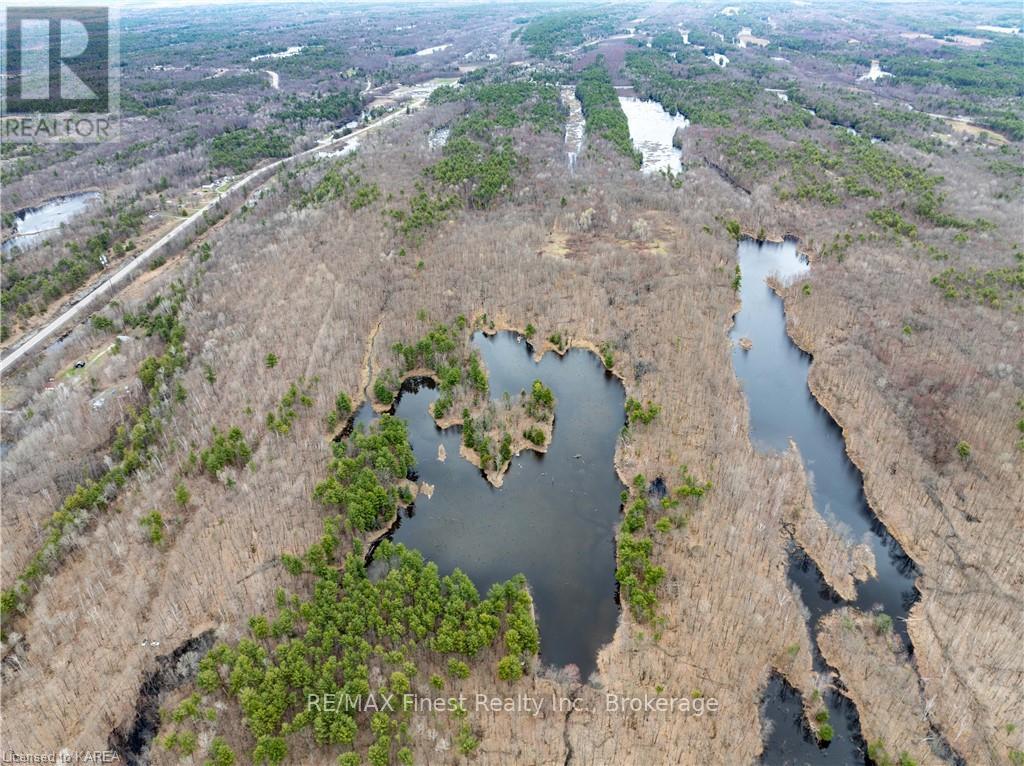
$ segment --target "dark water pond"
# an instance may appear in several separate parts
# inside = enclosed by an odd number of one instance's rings
[[[15,214],[15,234],[0,245],[0,251],[5,256],[17,250],[24,251],[44,240],[62,225],[81,213],[94,201],[102,195],[96,192],[84,192],[52,199],[37,207],[23,209]]]
[[[444,574],[460,567],[484,593],[489,586],[522,572],[527,577],[535,603],[541,638],[541,660],[548,665],[578,665],[584,680],[594,671],[597,651],[613,637],[619,614],[616,598],[614,530],[619,518],[621,485],[612,466],[618,435],[624,424],[624,389],[592,352],[572,349],[562,358],[550,352],[536,365],[529,345],[516,334],[504,332],[489,338],[477,333],[473,340],[488,369],[492,398],[500,399],[505,392],[515,395],[539,378],[554,391],[556,402],[554,434],[546,455],[527,451],[514,459],[501,488],[494,488],[476,467],[460,457],[461,428],[438,429],[427,409],[439,394],[425,381],[406,384],[395,412],[407,422],[419,480],[435,486],[431,497],[420,494],[411,510],[402,514],[391,539],[422,552]],[[371,409],[365,405],[355,420],[364,423],[374,418]],[[447,451],[446,461],[437,460],[439,444]]]
[[[759,450],[787,450],[791,438],[797,445],[806,470],[815,508],[830,524],[844,530],[850,540],[869,543],[875,557],[878,577],[858,584],[856,606],[864,611],[879,607],[894,619],[894,629],[906,639],[906,614],[917,597],[913,585],[918,570],[870,509],[864,496],[862,475],[848,457],[841,429],[810,393],[806,382],[812,358],[794,345],[786,333],[782,301],[764,282],[772,272],[788,279],[806,272],[809,267],[798,255],[795,242],[759,245],[752,241],[743,241],[738,249],[742,278],[740,294],[742,305],[731,337],[748,337],[754,344],[748,352],[734,346],[733,363],[749,403],[751,436]],[[834,608],[835,599],[818,597],[816,580],[800,577],[805,585],[805,601],[815,620]]]
[[[835,730],[834,742],[826,748],[819,747],[803,716],[801,695],[782,678],[773,675],[766,689],[763,716],[770,721],[770,733],[766,740],[762,756],[762,763],[777,766],[804,766],[822,764],[831,764],[837,766],[852,766],[866,763],[865,756],[859,744],[861,737],[856,707],[845,697],[836,693],[828,693],[825,698],[830,714],[829,722]]]
[[[733,364],[749,402],[751,436],[757,449],[764,451],[787,451],[790,439],[796,443],[806,471],[815,508],[835,528],[842,530],[851,541],[869,543],[875,557],[878,576],[857,586],[857,599],[851,604],[862,610],[880,609],[894,619],[893,627],[909,648],[905,618],[916,597],[914,582],[918,570],[868,507],[859,470],[848,459],[841,429],[810,393],[806,382],[811,358],[794,345],[786,333],[782,300],[765,283],[771,273],[788,280],[806,272],[810,266],[798,255],[795,242],[759,244],[750,240],[741,242],[737,253],[742,276],[740,295],[742,304],[730,337],[751,339],[753,345],[748,352],[734,346]],[[828,747],[820,751],[799,719],[792,716],[794,693],[776,678],[768,687],[766,713],[772,725],[764,756],[764,763],[848,764],[864,762],[856,711],[838,694],[825,695],[836,736]],[[844,603],[825,583],[813,562],[800,552],[792,553],[788,577],[796,583],[811,616],[810,625],[813,639],[818,619]],[[824,661],[816,655],[816,669],[824,670]]]

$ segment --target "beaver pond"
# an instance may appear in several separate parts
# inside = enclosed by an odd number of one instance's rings
[[[539,379],[552,390],[556,398],[554,431],[546,453],[526,451],[513,458],[500,489],[491,485],[478,468],[460,456],[461,427],[438,429],[428,409],[439,395],[430,380],[416,379],[405,383],[394,413],[407,422],[410,442],[417,459],[417,480],[433,486],[432,494],[419,493],[412,507],[401,513],[388,538],[419,551],[445,575],[458,567],[470,577],[481,591],[520,572],[526,576],[533,596],[541,639],[541,661],[554,666],[577,665],[584,680],[595,670],[597,651],[613,637],[618,618],[615,572],[615,528],[620,516],[621,484],[612,465],[619,435],[624,425],[624,389],[590,350],[570,349],[563,357],[549,352],[536,364],[531,346],[518,334],[501,332],[489,337],[477,332],[473,340],[488,370],[491,397],[500,400],[506,392],[514,396]],[[376,416],[367,404],[356,415],[356,422],[368,423]],[[438,459],[441,445],[447,458]]]
[[[795,345],[787,333],[783,302],[765,281],[772,274],[784,283],[806,273],[810,267],[797,251],[796,242],[762,243],[744,239],[738,249],[741,307],[732,330],[734,368],[748,400],[751,438],[759,451],[786,451],[792,439],[802,459],[816,511],[852,543],[868,543],[875,557],[877,576],[857,585],[857,598],[849,604],[865,612],[880,610],[893,619],[893,629],[911,649],[906,629],[906,616],[915,600],[916,566],[869,508],[864,494],[862,473],[849,461],[842,431],[809,390],[807,382],[812,357]],[[825,694],[835,735],[826,749],[820,749],[804,724],[797,693],[776,677],[766,691],[766,715],[770,722],[763,762],[769,763],[849,764],[865,760],[856,709],[839,693]],[[813,647],[819,618],[846,603],[828,586],[809,557],[795,550],[790,558],[789,577],[797,586],[808,611]],[[823,660],[815,650],[815,671],[828,671]],[[749,339],[748,350],[738,343],[741,338]]]
[[[35,207],[21,209],[14,214],[13,227],[13,235],[2,243],[0,247],[4,256],[20,251],[24,251],[41,242],[58,230],[62,225],[83,212],[102,195],[97,192],[81,192],[53,198]]]
[[[387,537],[422,552],[443,574],[459,568],[471,577],[481,591],[518,573],[524,573],[533,593],[541,639],[541,658],[547,665],[577,665],[584,680],[595,670],[597,651],[613,637],[618,619],[615,576],[615,530],[620,517],[620,484],[614,469],[614,453],[624,423],[624,389],[592,352],[574,348],[561,357],[551,352],[535,363],[531,346],[516,333],[501,332],[491,337],[478,333],[472,338],[488,370],[491,398],[520,394],[538,378],[553,390],[556,400],[554,432],[546,455],[527,450],[514,458],[500,488],[493,487],[478,468],[460,456],[461,427],[439,429],[428,410],[439,395],[429,378],[406,381],[394,412],[408,423],[410,442],[417,459],[417,481],[433,486],[433,493],[420,493],[412,507],[401,512]],[[811,360],[787,335],[783,303],[765,281],[773,273],[783,281],[804,275],[810,266],[798,255],[795,242],[759,243],[747,240],[739,244],[741,307],[732,330],[734,368],[749,402],[751,439],[758,451],[785,451],[793,440],[803,461],[816,511],[852,542],[867,542],[876,557],[877,577],[857,584],[857,598],[850,604],[864,611],[881,610],[893,618],[894,628],[910,650],[905,620],[915,598],[916,567],[866,504],[861,474],[847,457],[842,431],[812,395],[806,383]],[[765,696],[766,737],[764,761],[845,764],[864,760],[864,745],[855,708],[838,692],[825,693],[834,735],[826,748],[817,743],[803,720],[799,695],[780,678],[772,679]],[[845,603],[824,581],[813,561],[796,549],[790,559],[789,578],[797,585],[810,617],[808,626],[814,646],[818,619]],[[357,412],[355,423],[368,423],[376,417],[368,404]],[[814,669],[825,674],[829,670],[815,649]]]

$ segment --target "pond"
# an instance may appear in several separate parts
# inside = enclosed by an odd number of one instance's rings
[[[438,45],[416,51],[414,55],[419,56],[427,56],[439,52],[444,51],[451,47],[452,43],[448,43],[444,44]]]
[[[297,55],[304,50],[306,46],[300,45],[296,46],[288,46],[285,51],[280,51],[254,56],[249,59],[253,62],[270,59],[277,59],[288,58]]]
[[[763,452],[788,450],[790,439],[795,442],[803,462],[815,508],[824,519],[854,543],[868,542],[876,561],[877,577],[857,584],[857,599],[849,604],[865,612],[878,608],[893,618],[893,628],[909,648],[905,617],[916,599],[916,566],[869,508],[863,490],[863,477],[847,456],[842,430],[808,390],[807,378],[812,358],[794,344],[787,334],[782,301],[766,283],[766,278],[774,273],[785,283],[807,273],[810,267],[798,253],[795,241],[777,244],[744,240],[739,245],[738,258],[742,276],[740,290],[741,307],[732,330],[734,368],[749,402],[750,432],[755,448]],[[835,736],[829,748],[810,761],[806,753],[810,734],[794,725],[784,698],[785,684],[773,682],[767,693],[776,697],[767,709],[774,726],[765,753],[765,763],[782,763],[799,756],[800,762],[846,764],[861,760],[858,723],[852,707],[838,694],[826,695]],[[810,613],[812,644],[819,618],[845,603],[826,584],[812,561],[800,552],[792,553],[789,573]],[[827,670],[820,656],[815,657],[816,670]],[[737,341],[742,338],[752,341],[747,351]]]
[[[442,149],[447,143],[449,139],[451,131],[451,127],[442,127],[430,131],[428,135],[428,145],[430,149]]]
[[[83,212],[90,204],[102,196],[97,192],[84,192],[50,199],[38,207],[26,208],[16,212],[14,226],[15,234],[3,242],[0,249],[5,256],[17,250],[24,251],[40,243],[60,228],[60,226]]]
[[[682,169],[682,152],[672,144],[677,129],[685,129],[690,123],[682,114],[671,115],[658,102],[631,97],[620,97],[619,101],[626,116],[633,146],[643,154],[642,172],[650,173],[668,170],[678,174]]]
[[[429,380],[408,381],[396,406],[396,415],[407,421],[419,481],[434,486],[431,496],[421,493],[408,511],[402,513],[389,538],[419,551],[445,574],[460,567],[482,592],[520,572],[526,575],[534,601],[541,639],[541,661],[554,666],[577,665],[584,680],[595,670],[597,651],[612,638],[619,618],[615,577],[615,527],[619,520],[621,485],[613,468],[618,436],[624,424],[624,389],[591,351],[571,349],[562,358],[550,352],[535,364],[531,346],[519,335],[503,331],[490,338],[479,333],[472,338],[488,370],[491,397],[500,400],[505,392],[515,395],[538,379],[553,390],[556,400],[554,433],[546,454],[527,451],[514,458],[500,489],[491,486],[479,469],[460,456],[461,428],[438,429],[427,409],[439,395]],[[356,423],[373,420],[373,412],[366,404],[357,414]],[[438,459],[442,445],[447,457]]]
[[[872,80],[873,82],[886,77],[892,77],[893,75],[886,71],[882,70],[879,60],[871,60],[870,65],[869,72],[858,77],[858,81]]]

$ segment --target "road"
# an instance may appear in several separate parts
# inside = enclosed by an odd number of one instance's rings
[[[101,281],[87,294],[47,324],[30,335],[0,361],[0,373],[6,372],[21,359],[44,344],[49,339],[77,318],[86,316],[90,308],[121,285],[125,284],[134,273],[157,253],[178,239],[186,239],[191,231],[191,227],[218,204],[224,198],[258,180],[246,197],[269,180],[285,164],[312,157],[321,152],[339,148],[355,138],[380,127],[406,113],[406,108],[417,108],[427,100],[428,94],[413,97],[407,104],[338,140],[321,142],[317,146],[251,171],[214,199],[192,214],[109,277]]]

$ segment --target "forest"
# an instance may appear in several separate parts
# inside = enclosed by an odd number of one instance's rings
[[[308,728],[319,745],[343,747],[338,763],[411,763],[410,730],[413,693],[438,693],[465,675],[463,660],[491,650],[499,641],[505,653],[496,665],[496,675],[504,681],[515,681],[538,648],[538,633],[531,614],[530,596],[521,577],[492,587],[483,600],[472,582],[458,570],[444,577],[418,553],[384,540],[375,552],[375,565],[386,570],[371,580],[357,549],[334,568],[340,541],[329,519],[320,542],[286,564],[293,575],[313,578],[312,597],[306,601],[279,588],[276,595],[277,616],[272,620],[260,614],[249,619],[249,636],[235,646],[217,645],[200,662],[196,682],[200,692],[174,709],[161,744],[167,750],[190,756],[195,749],[197,728],[211,728],[198,702],[226,697],[239,702],[255,744],[250,757],[253,763],[279,764],[287,760],[289,739]],[[433,673],[428,680],[416,663],[432,656],[448,657],[446,677]],[[479,743],[470,724],[461,723],[458,746],[463,755],[471,755]],[[335,707],[311,707],[306,700],[334,695],[344,701]],[[230,746],[214,738],[208,755],[215,761]],[[374,701],[394,699],[393,706],[379,704]]]
[[[115,143],[0,145],[3,253],[0,570],[1,738],[12,753],[111,752],[127,764],[282,764],[731,763],[1022,764],[1024,689],[1018,668],[1024,535],[1024,243],[1021,239],[1024,151],[1019,9],[1009,2],[863,5],[557,5],[470,4],[387,6],[251,3],[122,8],[120,140]],[[802,361],[799,388],[839,442],[857,492],[850,508],[821,507],[822,463],[796,443],[803,423],[772,423],[795,440],[768,449],[740,368],[760,355],[784,353]],[[394,542],[423,522],[448,523],[452,488],[431,477],[459,470],[479,485],[481,533],[503,542],[502,524],[517,524],[558,552],[541,560],[485,557],[471,541],[431,554]],[[562,536],[503,512],[526,476],[561,499],[584,533]],[[591,587],[609,633],[582,635],[590,667],[553,661],[552,647]],[[407,700],[480,694],[570,701],[538,716],[470,706],[423,712]],[[616,391],[608,434],[594,430],[602,398],[566,397],[544,365],[583,370]],[[605,695],[718,701],[713,716],[669,716],[654,710],[608,712]],[[736,334],[744,303],[763,299],[780,312],[779,347]],[[82,194],[92,201],[24,247],[7,245],[45,205]],[[519,573],[606,560],[605,581],[547,584]],[[782,249],[793,254],[793,275],[754,283],[739,259]],[[516,385],[488,362],[501,340],[519,351]],[[616,485],[599,493],[581,478],[570,497],[561,480],[591,475]],[[119,284],[97,288],[175,231]],[[864,540],[846,526],[844,512],[870,520]],[[605,468],[589,457],[594,446],[608,449]],[[423,420],[401,415],[426,399]]]
[[[579,83],[576,88],[576,95],[581,104],[589,131],[606,139],[626,156],[633,158],[635,164],[639,166],[640,156],[633,146],[626,117],[620,105],[606,67],[603,61],[599,60],[581,73]]]

